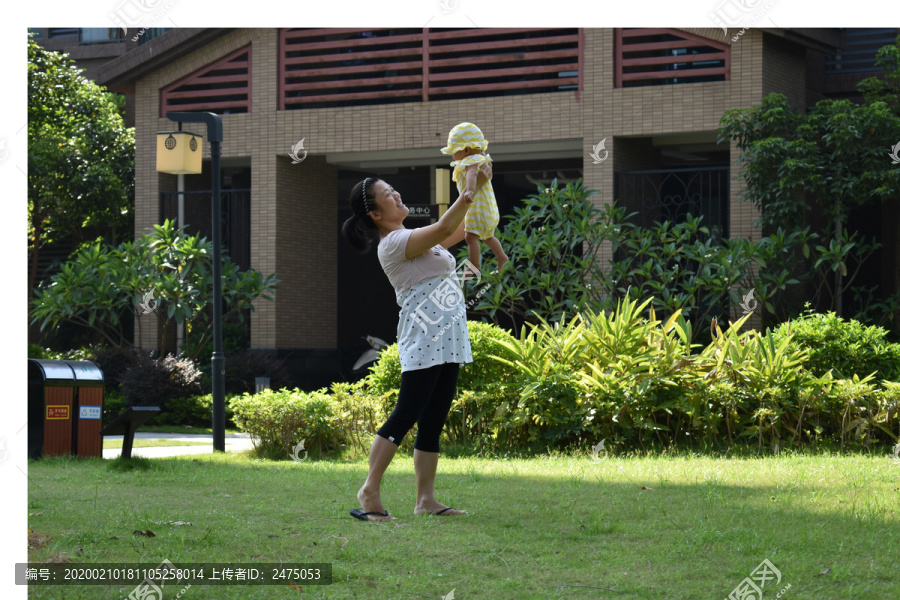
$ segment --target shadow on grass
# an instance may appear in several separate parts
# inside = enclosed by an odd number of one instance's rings
[[[121,455],[113,459],[107,460],[107,468],[111,471],[120,472],[135,471],[133,470],[148,471],[154,463],[149,459],[144,457],[134,456],[130,458],[124,458]]]

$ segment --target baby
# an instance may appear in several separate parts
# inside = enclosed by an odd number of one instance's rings
[[[453,157],[454,161],[449,165],[454,168],[452,178],[457,185],[459,194],[473,200],[465,217],[465,239],[468,246],[469,260],[475,268],[481,269],[481,239],[494,252],[498,262],[498,270],[503,268],[508,258],[494,232],[499,222],[499,213],[491,181],[484,172],[486,166],[489,173],[492,160],[486,152],[488,144],[479,128],[472,123],[464,122],[454,127],[449,134],[447,146],[440,151]]]

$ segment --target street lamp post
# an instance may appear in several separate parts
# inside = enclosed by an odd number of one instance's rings
[[[166,117],[170,120],[177,122],[206,123],[207,134],[210,145],[212,190],[213,269],[213,329],[212,382],[213,409],[212,413],[213,445],[214,451],[225,451],[224,361],[222,331],[222,310],[221,205],[220,172],[221,143],[223,139],[223,132],[221,116],[210,112],[167,112]]]

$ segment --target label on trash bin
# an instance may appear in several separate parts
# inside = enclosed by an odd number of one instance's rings
[[[46,408],[46,420],[65,420],[69,419],[69,405],[48,405]]]
[[[101,420],[101,406],[84,405],[79,407],[79,419],[97,420]]]

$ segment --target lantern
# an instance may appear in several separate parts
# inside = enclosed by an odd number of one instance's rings
[[[157,156],[156,171],[174,174],[202,174],[203,136],[185,131],[168,131],[157,133]]]

